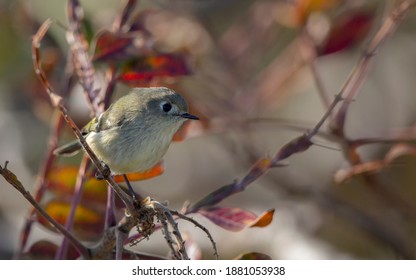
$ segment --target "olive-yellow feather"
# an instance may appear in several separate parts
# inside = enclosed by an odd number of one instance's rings
[[[170,89],[163,87],[152,87],[150,88],[135,88],[112,104],[105,112],[91,120],[82,130],[87,143],[100,160],[109,166],[113,174],[123,174],[148,170],[160,161],[166,152],[176,132],[187,119],[197,120],[199,118],[188,113],[188,105],[182,96]],[[62,155],[71,155],[82,148],[80,141],[74,141],[55,150],[55,154]]]

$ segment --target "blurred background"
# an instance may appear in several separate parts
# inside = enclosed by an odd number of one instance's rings
[[[130,14],[141,35],[135,38],[133,51],[143,51],[142,34],[152,37],[153,52],[174,55],[176,63],[165,72],[152,71],[153,64],[145,59],[149,72],[147,78],[131,81],[126,74],[116,85],[116,94],[123,94],[132,86],[161,85],[171,87],[183,93],[190,102],[192,112],[201,116],[201,123],[189,125],[187,139],[171,145],[164,162],[166,170],[161,176],[133,183],[137,191],[160,201],[167,201],[171,209],[180,209],[185,201],[193,203],[220,187],[243,177],[257,160],[267,155],[272,156],[289,141],[314,127],[361,57],[366,46],[394,7],[401,1],[319,0],[280,1],[272,0],[191,0],[147,1],[141,0]],[[243,208],[257,214],[272,208],[276,211],[272,223],[264,228],[247,228],[238,232],[229,232],[198,214],[192,216],[209,229],[216,242],[221,259],[231,259],[244,252],[261,252],[275,259],[415,259],[416,234],[416,161],[413,147],[416,97],[414,93],[416,68],[416,18],[413,10],[408,13],[399,27],[374,56],[374,63],[357,98],[349,107],[343,137],[337,137],[325,124],[314,141],[314,146],[285,160],[285,166],[272,169],[241,192],[221,202],[222,206]],[[42,87],[34,74],[31,53],[31,37],[44,20],[51,18],[54,22],[42,46],[44,67],[53,86],[60,92],[67,88],[62,82],[68,70],[65,66],[69,48],[65,36],[67,24],[66,1],[42,0],[0,1],[0,164],[10,161],[8,166],[29,191],[33,192],[37,176],[44,163],[55,114]],[[19,246],[19,235],[29,213],[29,205],[17,191],[0,178],[0,259],[11,259]],[[97,39],[97,32],[114,28],[113,23],[124,7],[122,2],[108,0],[79,1],[84,9],[87,37],[91,36],[90,55],[94,55],[94,49]],[[68,108],[80,127],[90,119],[89,110],[79,86],[73,86],[68,93]],[[188,223],[180,221],[180,228],[198,244],[204,258],[213,258],[211,246],[205,234]],[[140,251],[166,255],[168,248],[160,232],[138,245]],[[51,240],[59,240],[59,236],[35,224],[29,237],[29,244],[47,236]],[[346,146],[344,140],[379,138],[379,142],[361,146],[355,151]],[[96,88],[105,88],[106,74],[102,62],[96,64]],[[71,159],[56,159],[56,165],[77,164],[82,158],[78,156]],[[352,151],[359,153],[361,168],[352,168]],[[72,132],[66,127],[60,141],[73,139]],[[118,57],[102,58],[105,63]]]

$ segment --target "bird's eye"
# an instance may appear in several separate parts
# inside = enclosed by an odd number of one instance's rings
[[[162,109],[164,112],[168,112],[172,109],[172,105],[169,103],[163,103],[162,105]]]

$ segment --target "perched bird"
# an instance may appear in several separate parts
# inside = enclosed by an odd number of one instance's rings
[[[134,88],[126,95],[120,98],[99,116],[94,118],[82,129],[82,133],[91,149],[102,162],[106,164],[114,175],[145,171],[151,168],[159,162],[166,152],[176,132],[187,119],[198,120],[199,118],[188,113],[188,105],[182,96],[170,89],[163,87],[151,87],[149,88]],[[76,140],[53,151],[58,155],[71,155],[80,150],[83,146]]]

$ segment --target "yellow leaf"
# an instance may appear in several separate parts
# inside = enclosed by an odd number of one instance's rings
[[[76,208],[73,224],[73,230],[77,236],[81,239],[86,240],[94,240],[100,237],[101,232],[102,234],[104,223],[104,219],[105,215],[100,211],[90,208],[84,205],[80,205]],[[66,201],[56,199],[50,201],[44,206],[44,210],[54,219],[61,224],[65,225],[71,209],[71,203]],[[50,224],[44,218],[40,216],[38,220],[44,226],[49,229],[54,230]]]
[[[48,185],[48,189],[56,194],[61,197],[65,196],[69,197],[73,195],[77,176],[78,175],[79,167],[77,166],[64,166],[62,167],[53,168],[48,174],[47,177]],[[91,200],[101,202],[105,202],[107,197],[107,191],[106,182],[103,180],[96,180],[94,176],[90,173],[89,173],[86,180],[84,184],[83,195],[83,199]]]

